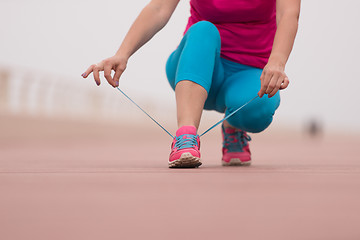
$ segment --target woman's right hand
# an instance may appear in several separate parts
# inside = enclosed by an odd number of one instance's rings
[[[104,71],[104,76],[110,85],[114,87],[118,87],[119,85],[119,80],[123,72],[125,71],[127,64],[128,59],[120,56],[115,55],[115,56],[105,59],[99,63],[91,65],[81,76],[86,79],[92,72],[95,81],[98,86],[99,86],[101,82],[100,79],[99,72]],[[114,69],[115,73],[113,77],[111,73]]]

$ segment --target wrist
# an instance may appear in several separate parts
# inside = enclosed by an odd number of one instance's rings
[[[269,58],[268,62],[270,62],[283,67],[285,68],[286,63],[287,61],[287,57],[282,54],[276,53],[271,53],[270,57]]]
[[[127,51],[126,51],[121,48],[116,52],[115,56],[123,60],[128,61],[129,57],[130,59],[131,54]]]

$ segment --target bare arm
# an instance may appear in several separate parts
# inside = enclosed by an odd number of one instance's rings
[[[284,89],[288,86],[289,82],[288,78],[284,72],[287,61],[292,50],[298,27],[298,22],[300,11],[300,0],[276,0],[277,22],[277,29],[274,40],[273,47],[268,63],[264,68],[261,78],[261,88],[258,94],[261,98],[265,93],[270,97],[274,96],[279,89]]]
[[[121,45],[119,49],[114,56],[104,60],[97,64],[91,65],[82,75],[85,79],[92,72],[97,85],[100,85],[99,71],[104,71],[104,75],[107,80],[113,87],[117,87],[119,84],[119,79],[123,72],[125,71],[128,59],[140,48],[146,43],[158,32],[166,25],[175,9],[178,4],[179,0],[152,0],[141,12],[131,27]],[[113,69],[115,72],[114,77],[110,76]]]

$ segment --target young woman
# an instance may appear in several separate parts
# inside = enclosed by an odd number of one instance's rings
[[[228,115],[253,98],[258,95],[259,97],[225,121],[222,126],[223,146],[223,154],[222,161],[223,165],[249,165],[251,161],[251,155],[248,142],[250,138],[246,132],[258,133],[265,130],[272,123],[273,116],[280,103],[279,90],[287,88],[289,81],[284,71],[297,31],[301,0],[190,0],[191,14],[182,40],[177,48],[169,57],[166,66],[168,80],[176,95],[178,129],[172,144],[172,149],[169,159],[169,167],[197,167],[201,165],[200,156],[200,141],[197,131],[203,109],[214,110]],[[99,71],[104,71],[104,75],[109,84],[116,88],[119,84],[119,80],[126,67],[128,59],[133,54],[165,26],[178,4],[179,0],[152,0],[142,11],[130,29],[116,54],[111,57],[89,67],[82,75],[85,79],[92,72],[97,85],[100,85]],[[112,77],[111,71],[116,71]]]

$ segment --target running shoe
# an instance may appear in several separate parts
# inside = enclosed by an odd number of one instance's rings
[[[202,164],[200,160],[200,139],[196,132],[196,128],[193,126],[183,126],[177,130],[176,135],[174,138],[172,145],[172,150],[170,154],[169,161],[169,168],[193,168],[198,167]]]
[[[248,166],[251,164],[251,154],[248,141],[251,141],[250,135],[249,137],[246,132],[235,128],[225,127],[222,125],[223,146],[222,151],[223,155],[222,160],[222,166],[239,166],[243,165]]]

